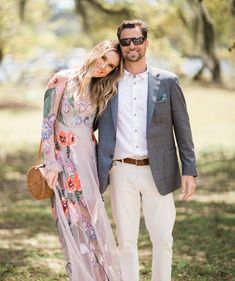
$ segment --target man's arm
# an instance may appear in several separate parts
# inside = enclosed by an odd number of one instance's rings
[[[182,192],[181,199],[187,199],[195,192],[196,186],[195,177],[198,176],[196,166],[196,162],[190,124],[185,99],[181,88],[177,79],[177,78],[171,80],[171,103],[172,117],[175,135],[179,152],[180,159],[182,164]]]

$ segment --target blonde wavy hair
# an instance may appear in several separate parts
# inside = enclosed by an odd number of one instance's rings
[[[91,51],[87,58],[82,65],[68,82],[68,86],[69,94],[72,95],[76,99],[77,99],[90,93],[90,98],[92,107],[97,109],[97,115],[99,116],[105,109],[110,98],[116,94],[117,88],[117,83],[122,75],[123,73],[123,63],[121,55],[121,50],[119,45],[116,41],[112,40],[107,40],[101,42],[94,47]],[[101,78],[97,78],[93,77],[94,70],[97,60],[103,57],[108,51],[114,51],[120,56],[119,65],[112,70],[107,76]]]

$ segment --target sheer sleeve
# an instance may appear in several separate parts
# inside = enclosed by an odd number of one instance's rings
[[[56,157],[55,138],[54,131],[55,133],[55,123],[57,116],[58,110],[62,96],[66,86],[67,81],[67,77],[60,73],[54,75],[54,76],[48,83],[44,98],[43,116],[42,133],[42,137],[43,149],[45,162],[45,172],[53,171],[62,172],[62,167]]]

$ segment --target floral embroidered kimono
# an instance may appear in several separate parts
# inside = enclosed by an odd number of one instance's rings
[[[58,183],[54,191],[55,194],[52,199],[52,206],[56,219],[57,228],[60,240],[66,259],[66,268],[70,278],[73,281],[122,281],[118,262],[116,245],[113,235],[99,190],[96,166],[95,143],[92,127],[94,116],[94,112],[89,101],[89,94],[76,100],[69,94],[67,85],[73,75],[71,71],[64,71],[55,75],[48,85],[44,100],[44,106],[42,136],[44,153],[46,168],[46,172],[53,170],[59,172],[59,176]]]

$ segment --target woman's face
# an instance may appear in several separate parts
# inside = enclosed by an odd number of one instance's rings
[[[95,64],[94,70],[93,77],[97,78],[101,78],[107,76],[112,70],[118,66],[119,62],[120,59],[118,54],[114,51],[108,51],[107,53],[102,56],[102,58],[98,59]]]

